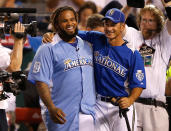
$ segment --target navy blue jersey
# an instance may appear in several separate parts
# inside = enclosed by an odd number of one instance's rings
[[[132,49],[134,48],[127,47],[131,45],[130,44],[126,42],[121,46],[112,46],[109,44],[107,39],[103,33],[93,31],[89,32],[83,31],[79,31],[79,36],[83,39],[88,41],[93,44],[94,61],[95,81],[98,95],[99,94],[105,96],[120,97],[124,97],[129,95],[129,93],[130,89],[138,87],[145,88],[146,88],[146,83],[144,66],[142,58],[140,54],[137,50]]]

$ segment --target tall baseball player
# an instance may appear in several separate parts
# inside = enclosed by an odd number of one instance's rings
[[[47,107],[46,113],[46,125],[49,131],[94,131],[94,120],[95,112],[94,114],[95,99],[95,95],[94,80],[92,58],[92,50],[90,45],[77,36],[77,16],[75,11],[70,7],[66,7],[59,8],[53,13],[52,17],[52,21],[54,28],[59,36],[57,44],[50,44],[42,45],[37,52],[32,64],[32,66],[30,70],[28,79],[32,81],[36,81],[36,87],[40,96],[44,103]],[[51,79],[53,83],[51,94],[48,87],[50,83]]]
[[[102,131],[128,131],[126,124],[125,119],[120,117],[119,114],[120,109],[130,108],[127,113],[130,126],[132,131],[136,128],[135,123],[135,113],[133,103],[139,96],[144,88],[146,84],[144,67],[142,58],[139,52],[132,47],[127,41],[123,40],[122,36],[125,26],[125,16],[120,10],[113,8],[108,11],[103,19],[104,23],[105,35],[99,32],[88,32],[80,31],[79,36],[83,39],[88,41],[93,44],[94,58],[95,81],[96,85],[97,92],[96,111],[96,118],[97,124],[96,129]],[[112,97],[116,99],[116,106],[111,104]]]

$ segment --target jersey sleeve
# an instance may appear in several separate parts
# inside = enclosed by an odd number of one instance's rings
[[[42,42],[42,37],[40,36],[34,37],[28,36],[29,44],[30,44],[32,49],[33,49],[33,50],[35,53],[41,44]]]
[[[82,38],[82,39],[91,43],[92,44],[94,44],[96,40],[100,38],[101,40],[101,36],[102,36],[104,35],[100,32],[94,31],[78,31],[78,36]]]
[[[145,74],[144,63],[142,58],[140,54],[137,50],[135,50],[131,59],[129,77],[129,88],[135,88],[137,87],[144,88],[145,90],[146,86],[146,78]]]
[[[35,83],[36,81],[40,81],[46,83],[48,85],[50,85],[50,80],[52,80],[53,67],[52,62],[53,64],[52,57],[52,52],[50,47],[53,45],[41,45],[36,54],[33,60],[31,68],[29,72],[28,79],[30,82]]]

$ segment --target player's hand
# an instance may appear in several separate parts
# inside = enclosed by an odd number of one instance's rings
[[[124,97],[120,98],[117,102],[119,105],[121,109],[124,109],[130,107],[133,103],[132,99],[128,97]]]
[[[54,122],[60,124],[64,124],[66,122],[65,115],[66,117],[65,113],[59,108],[53,107],[49,109],[50,116],[53,121]]]
[[[52,42],[53,36],[54,38],[54,33],[48,32],[49,33],[45,33],[43,36],[42,42],[45,44],[48,43]]]

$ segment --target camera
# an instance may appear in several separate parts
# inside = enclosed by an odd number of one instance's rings
[[[171,0],[164,0],[165,3],[167,3],[171,1]]]
[[[144,0],[127,0],[127,5],[131,7],[140,8],[144,8],[145,2]]]
[[[27,76],[21,71],[19,71],[11,73],[4,71],[0,71],[0,83],[2,83],[3,90],[1,91],[4,93],[0,94],[0,101],[8,98],[8,97],[5,93],[5,92],[9,92],[16,96],[17,95],[22,91],[25,90],[26,80],[27,82]]]
[[[19,9],[15,8],[0,8],[0,38],[4,39],[5,38],[5,34],[10,34],[10,29],[11,31],[11,32],[14,36],[18,38],[22,38],[26,36],[26,34],[28,34],[32,36],[32,37],[36,37],[37,31],[37,21],[33,21],[29,23],[23,23],[23,25],[25,28],[25,32],[23,33],[14,33],[14,27],[17,22],[21,20],[21,15],[20,17],[18,13],[32,13],[37,11],[31,8],[26,9],[18,8]],[[23,20],[21,21],[25,21],[27,20]]]

